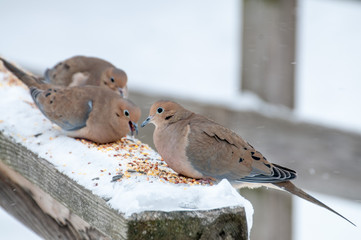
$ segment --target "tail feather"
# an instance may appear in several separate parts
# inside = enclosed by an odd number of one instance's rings
[[[285,181],[287,182],[283,182],[273,183],[273,184],[280,188],[285,190],[303,199],[315,204],[328,210],[332,212],[341,217],[353,225],[356,226],[355,224],[348,219],[331,208],[315,198],[305,192],[297,187],[291,182],[289,181]]]
[[[25,84],[30,88],[31,87],[40,87],[40,86],[42,83],[39,79],[35,77],[28,74],[19,68],[12,64],[6,60],[2,58],[0,58],[6,68],[10,71]]]

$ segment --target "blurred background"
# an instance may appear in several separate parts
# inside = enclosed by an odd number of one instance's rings
[[[242,135],[271,161],[296,170],[298,174],[297,184],[361,227],[361,85],[361,1],[351,0],[191,0],[175,1],[155,0],[91,1],[51,1],[0,0],[0,55],[37,74],[42,74],[47,67],[52,67],[58,62],[75,55],[95,56],[106,59],[127,72],[129,79],[130,99],[142,107],[144,119],[151,104],[159,98],[168,98],[180,102],[194,111],[205,114]],[[282,193],[268,190],[246,190],[241,193],[253,203],[255,210],[251,239],[330,239],[353,238],[360,236],[361,231],[335,215],[309,203]],[[0,209],[0,225],[1,239],[39,238]],[[139,139],[152,145],[152,128],[141,129]]]

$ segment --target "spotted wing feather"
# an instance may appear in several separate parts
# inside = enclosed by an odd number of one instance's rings
[[[66,89],[52,89],[42,90],[35,88],[31,88],[30,91],[32,97],[35,103],[43,114],[51,121],[59,126],[63,129],[67,131],[74,131],[82,128],[86,126],[86,123],[93,108],[91,99],[87,98],[79,98],[73,94],[73,92]],[[72,105],[72,107],[68,106]]]

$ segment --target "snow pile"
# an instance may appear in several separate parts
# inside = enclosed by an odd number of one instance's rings
[[[10,136],[16,141],[50,162],[60,171],[97,195],[108,200],[111,207],[118,210],[127,217],[134,213],[149,210],[169,211],[186,210],[206,210],[224,207],[241,206],[245,207],[249,231],[252,225],[253,206],[245,199],[225,180],[214,186],[179,183],[177,184],[166,181],[156,176],[143,175],[138,172],[130,172],[129,166],[133,166],[132,159],[140,159],[144,163],[149,163],[156,166],[156,170],[168,168],[167,172],[172,172],[161,159],[159,155],[145,144],[136,139],[123,139],[112,145],[112,151],[102,145],[97,145],[86,141],[82,141],[67,137],[60,128],[50,123],[35,106],[30,96],[28,89],[17,84],[9,84],[10,74],[0,72],[0,129],[5,135]],[[113,177],[120,174],[125,176],[119,181],[112,181]],[[131,145],[134,146],[129,150]]]

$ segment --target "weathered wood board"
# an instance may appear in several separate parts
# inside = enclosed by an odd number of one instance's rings
[[[47,239],[151,239],[208,239],[212,236],[221,239],[228,236],[232,239],[248,239],[247,225],[244,208],[240,207],[218,209],[206,211],[146,212],[135,214],[127,218],[107,205],[106,200],[94,195],[89,191],[55,169],[52,164],[34,154],[21,145],[16,143],[10,138],[0,132],[0,205],[39,235]]]

